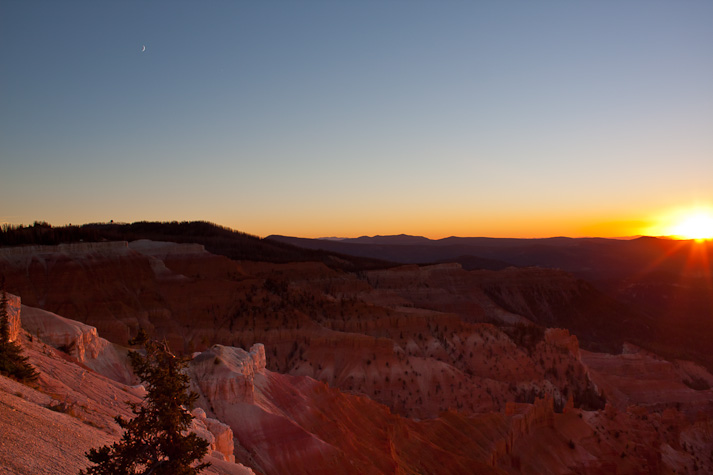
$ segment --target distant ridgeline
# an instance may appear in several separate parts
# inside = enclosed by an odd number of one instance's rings
[[[291,244],[265,239],[205,221],[180,222],[174,221],[170,222],[98,223],[54,227],[47,223],[37,221],[30,226],[4,224],[0,229],[0,247],[36,245],[55,245],[82,242],[129,241],[144,239],[182,243],[201,243],[207,251],[237,260],[249,260],[278,263],[316,261],[322,262],[331,267],[346,270],[365,270],[391,267],[393,264],[376,259],[349,256],[327,251],[304,249]]]
[[[253,236],[226,228],[213,223],[203,221],[189,222],[163,222],[107,223],[92,223],[79,226],[73,225],[54,227],[46,222],[35,221],[33,225],[3,225],[0,231],[0,245],[5,246],[34,245],[53,245],[84,241],[94,242],[105,241],[129,241],[138,239],[167,238],[179,239],[199,236],[210,237],[241,237],[259,240],[258,236]]]

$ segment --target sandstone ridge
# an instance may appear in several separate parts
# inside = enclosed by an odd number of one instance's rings
[[[13,342],[17,340],[20,334],[21,326],[20,316],[21,308],[21,301],[18,296],[6,293],[5,296],[7,300],[7,305],[6,310],[8,319],[9,341]]]

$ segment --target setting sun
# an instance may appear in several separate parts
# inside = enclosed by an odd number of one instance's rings
[[[688,239],[704,240],[713,238],[713,213],[702,211],[684,215],[681,220],[671,228],[671,234],[677,237]]]

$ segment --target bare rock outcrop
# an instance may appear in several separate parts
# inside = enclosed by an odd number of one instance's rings
[[[672,407],[679,407],[692,418],[701,412],[713,417],[713,408],[711,404],[713,393],[710,388],[713,376],[703,368],[692,363],[680,361],[672,362],[628,343],[621,354],[617,355],[582,351],[582,360],[589,369],[591,378],[607,395],[608,401],[619,409],[624,410],[633,405],[642,406],[659,411]]]
[[[265,369],[266,361],[264,346],[260,344],[254,344],[248,352],[240,348],[217,345],[199,354],[192,360],[190,368],[193,383],[198,386],[199,392],[214,404],[231,404],[245,403],[252,404],[254,400],[254,378],[257,373]]]
[[[7,311],[9,327],[9,339],[12,343],[18,339],[21,327],[20,319],[21,305],[21,301],[20,297],[7,293],[6,292],[7,304],[6,312]]]
[[[124,354],[119,352],[113,344],[98,336],[97,328],[40,309],[23,305],[21,316],[23,328],[35,335],[48,344],[69,354],[77,359],[82,364],[107,377],[125,384],[130,384],[134,378],[128,368],[128,362]]]
[[[233,431],[228,425],[223,423],[216,419],[207,417],[205,411],[200,408],[195,408],[192,413],[194,417],[192,424],[191,430],[197,433],[202,438],[209,442],[209,449],[212,453],[212,456],[231,462],[235,463],[234,450]]]

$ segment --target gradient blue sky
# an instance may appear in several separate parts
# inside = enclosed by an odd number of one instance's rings
[[[208,220],[261,236],[274,233],[314,237],[409,233],[437,238],[451,235],[528,237],[637,234],[656,229],[663,217],[680,209],[713,204],[713,1],[367,1],[169,2],[25,1],[1,0],[0,5],[0,221],[17,224],[45,220],[55,225],[114,220]]]

